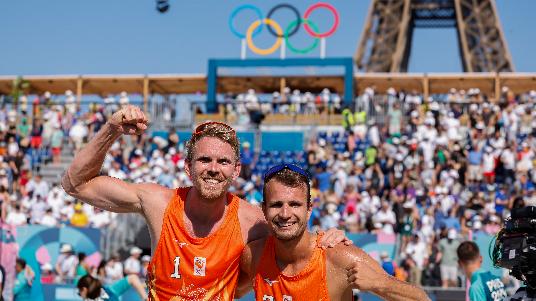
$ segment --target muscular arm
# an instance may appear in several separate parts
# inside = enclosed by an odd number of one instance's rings
[[[247,294],[251,290],[253,289],[253,283],[258,262],[262,254],[266,240],[265,238],[254,241],[250,243],[245,247],[241,257],[240,264],[240,274],[235,294],[235,298],[240,298]]]
[[[144,185],[133,185],[114,178],[99,175],[103,162],[107,152],[116,139],[120,137],[123,133],[128,134],[139,134],[146,129],[146,119],[139,109],[132,106],[130,106],[115,113],[112,117],[80,152],[78,152],[62,179],[62,185],[65,191],[72,196],[92,205],[108,211],[119,212],[136,212],[141,213],[141,205],[140,196],[142,192]]]
[[[354,289],[373,293],[386,300],[398,301],[407,300],[429,300],[424,291],[408,283],[400,281],[388,275],[377,262],[362,250],[354,246],[345,246],[340,244],[334,248],[327,251],[328,271],[331,266],[337,271],[328,275],[328,290],[332,298],[337,299],[341,299],[345,297],[351,296],[351,290]]]

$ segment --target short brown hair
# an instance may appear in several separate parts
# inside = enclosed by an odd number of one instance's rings
[[[460,244],[457,249],[458,260],[464,263],[467,263],[475,260],[479,258],[480,254],[479,248],[477,244],[475,242],[471,241],[465,241]]]
[[[229,144],[233,148],[236,160],[240,159],[240,143],[235,131],[230,126],[223,123],[215,122],[207,122],[199,125],[194,132],[191,137],[186,144],[186,161],[190,163],[193,159],[194,148],[198,141],[205,137],[214,137],[219,139]]]
[[[304,186],[307,188],[307,203],[309,207],[311,199],[310,192],[310,184],[309,179],[305,176],[298,173],[287,168],[285,168],[275,173],[269,177],[264,179],[263,194],[263,203],[265,203],[266,197],[266,186],[270,181],[274,180],[285,185],[286,186],[294,188]]]

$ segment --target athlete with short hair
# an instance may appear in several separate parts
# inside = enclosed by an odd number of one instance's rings
[[[105,210],[116,212],[137,212],[146,219],[151,237],[152,259],[148,268],[149,300],[169,300],[174,298],[192,300],[229,300],[233,299],[239,276],[239,260],[244,247],[247,243],[266,237],[269,230],[260,208],[252,205],[227,191],[240,172],[239,143],[234,129],[223,123],[209,122],[198,125],[188,143],[185,170],[193,183],[193,187],[170,189],[160,185],[150,183],[132,184],[112,177],[98,176],[107,151],[116,140],[123,135],[140,135],[147,129],[148,119],[138,107],[128,105],[115,113],[87,145],[78,153],[62,180],[63,187],[67,193],[87,203]],[[343,231],[329,231],[322,244],[334,244],[344,240]]]
[[[388,300],[429,300],[423,290],[389,276],[374,259],[357,247],[338,244],[333,248],[325,250],[318,246],[319,236],[308,232],[306,226],[311,214],[310,187],[308,173],[297,166],[290,164],[283,164],[272,168],[266,173],[264,181],[264,200],[262,207],[265,217],[269,224],[271,235],[264,239],[250,243],[244,250],[241,262],[241,270],[252,279],[251,283],[255,291],[256,300],[269,301],[324,300],[353,300],[352,288],[370,292]]]
[[[481,257],[478,245],[472,241],[464,241],[457,247],[458,262],[467,279],[469,279],[471,284],[469,288],[469,294],[470,300],[497,301],[506,300],[507,296],[504,283],[501,281],[500,277],[494,275],[490,272],[481,268],[483,258]]]

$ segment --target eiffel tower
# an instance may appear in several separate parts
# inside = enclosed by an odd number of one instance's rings
[[[497,12],[495,0],[371,0],[371,4],[355,57],[356,64],[361,72],[407,72],[411,48],[412,33],[415,28],[438,28],[453,27],[457,28],[458,44],[464,72],[514,72],[514,67]]]

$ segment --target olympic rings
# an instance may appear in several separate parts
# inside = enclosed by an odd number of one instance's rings
[[[313,32],[309,26],[310,25],[306,23],[304,27],[307,32],[311,35],[315,37],[322,38],[324,38],[333,34],[337,28],[339,24],[339,17],[337,12],[335,8],[331,5],[327,3],[321,2],[320,2],[313,5],[307,9],[304,15],[304,19],[308,19],[309,16],[315,9],[320,8],[325,8],[329,10],[333,13],[335,21],[331,29],[326,32],[321,34]]]
[[[303,22],[304,26],[306,24],[310,24],[316,32],[317,30],[318,32],[318,28],[312,21],[305,19],[303,20],[299,20],[302,22],[298,22],[297,19],[290,23],[286,30],[285,35],[285,40],[286,44],[291,51],[295,53],[305,54],[311,51],[317,47],[319,39],[315,37],[313,44],[308,47],[302,49],[298,49],[292,46],[289,40],[289,32],[292,27],[295,26],[296,28],[299,27],[299,23]]]
[[[265,19],[260,9],[257,6],[249,4],[242,5],[236,8],[231,14],[228,22],[231,30],[234,35],[243,40],[245,39],[250,50],[255,53],[261,55],[268,55],[274,52],[281,46],[283,37],[285,39],[285,43],[292,52],[304,54],[309,52],[317,47],[319,39],[331,36],[337,29],[339,25],[339,15],[337,10],[331,4],[323,2],[319,2],[312,5],[306,10],[302,18],[299,12],[293,5],[287,3],[279,4],[271,8]],[[319,8],[324,8],[330,11],[334,17],[334,22],[331,28],[327,32],[320,33],[318,27],[309,18],[313,11]],[[241,11],[246,9],[253,10],[259,19],[250,24],[245,35],[237,31],[233,23],[234,19]],[[289,38],[299,31],[302,24],[309,35],[316,39],[310,46],[300,49],[293,47],[289,41]],[[262,31],[263,24],[266,24],[270,33],[276,37],[276,41],[271,47],[264,49],[258,48],[253,42],[253,38]],[[288,8],[296,15],[296,19],[288,25],[284,34],[279,23],[272,19],[272,15],[280,8]]]
[[[233,34],[235,34],[238,38],[243,39],[247,36],[238,32],[235,28],[233,23],[233,19],[235,18],[237,14],[243,10],[248,9],[252,10],[256,13],[260,20],[264,19],[264,18],[260,9],[256,6],[248,4],[247,4],[237,7],[231,14],[229,20],[229,26]],[[262,31],[262,27],[261,27],[252,35],[255,36],[258,34]]]
[[[269,12],[266,19],[272,19],[271,17],[276,10],[280,8],[288,8],[293,11],[293,12],[296,16],[297,21],[293,21],[298,23],[296,27],[289,33],[287,32],[285,33],[285,37],[289,37],[293,35],[298,31],[301,24],[301,20],[299,11],[293,6],[289,4],[281,4],[274,6]],[[271,34],[277,37],[284,37],[282,36],[278,36],[268,24],[268,29]]]
[[[262,55],[268,55],[276,51],[280,46],[282,42],[282,38],[279,36],[282,36],[282,30],[278,23],[273,20],[269,19],[263,19],[262,21],[258,20],[252,23],[248,29],[246,35],[247,43],[251,51],[257,54]],[[275,42],[272,47],[266,49],[262,49],[255,46],[252,40],[253,31],[262,24],[261,22],[274,27],[276,32],[278,36]]]

